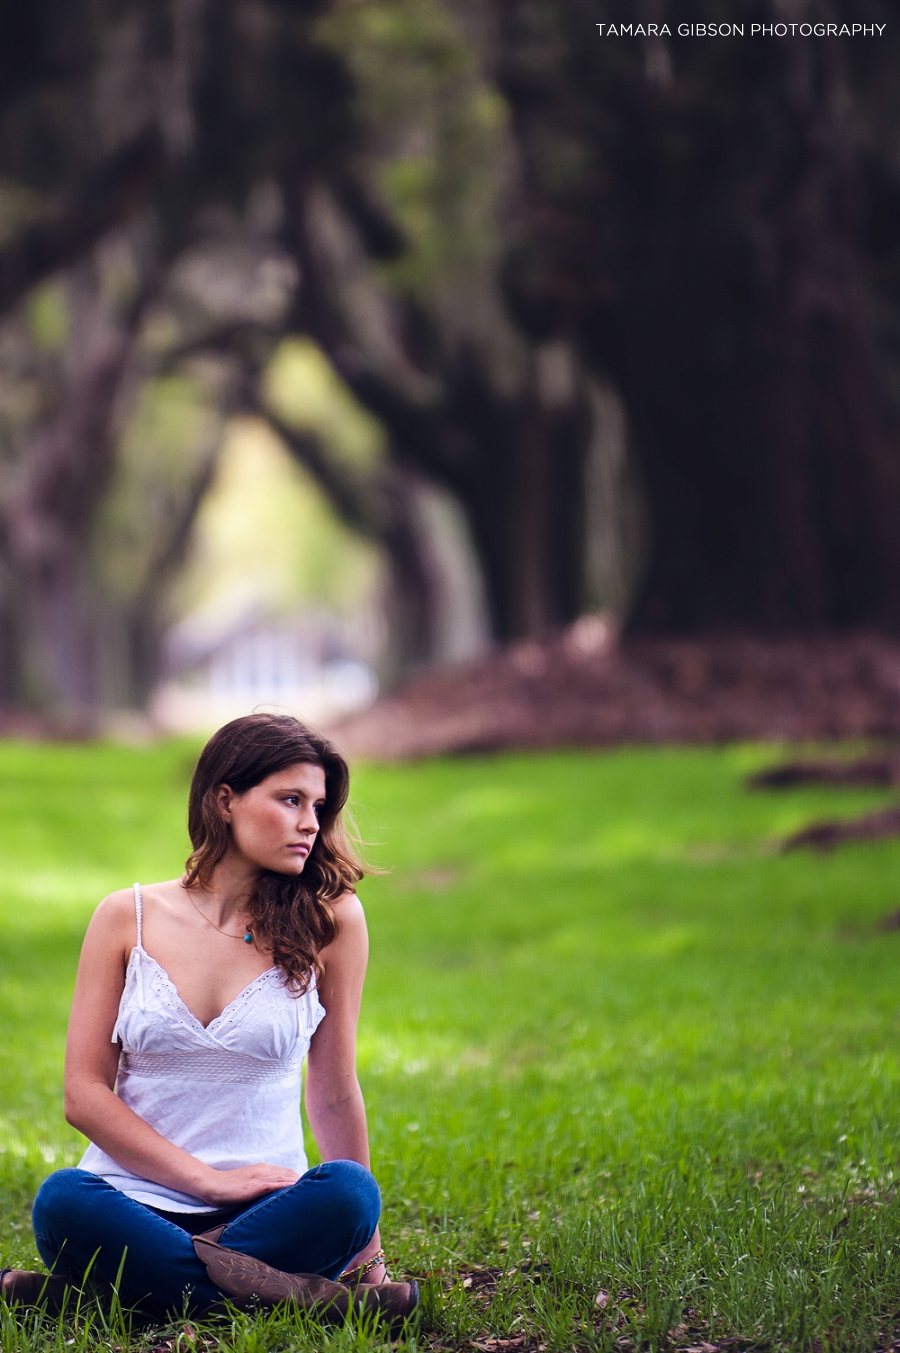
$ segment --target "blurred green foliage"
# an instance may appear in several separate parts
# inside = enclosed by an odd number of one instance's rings
[[[70,317],[65,297],[59,285],[51,281],[36,287],[27,300],[26,307],[28,324],[32,337],[38,348],[54,351],[64,348],[70,337]]]
[[[214,451],[222,435],[222,422],[208,389],[185,373],[150,381],[141,388],[138,403],[120,441],[114,480],[101,509],[94,542],[98,572],[107,593],[121,601],[133,601],[152,573],[159,546],[159,523],[176,514],[200,462]]]
[[[311,433],[322,439],[335,459],[363,469],[369,469],[383,460],[385,434],[382,425],[357,402],[319,348],[307,337],[294,337],[283,340],[274,354],[265,375],[267,405],[294,429]]]
[[[504,247],[498,209],[509,184],[511,169],[507,104],[482,70],[477,47],[469,41],[456,13],[436,0],[391,0],[373,5],[352,0],[332,6],[318,24],[317,35],[345,61],[356,82],[356,109],[371,172],[404,235],[407,249],[396,258],[380,265],[381,276],[396,290],[436,309],[435,317],[454,334],[491,322],[493,343],[510,342],[496,313],[484,314],[492,302],[497,305],[495,270]]]

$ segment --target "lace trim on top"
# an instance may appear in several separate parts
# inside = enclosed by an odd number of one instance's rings
[[[154,994],[165,1008],[175,1025],[204,1036],[211,1036],[215,1027],[237,1012],[256,995],[261,985],[275,976],[281,989],[284,985],[282,972],[276,965],[266,970],[239,992],[208,1025],[204,1025],[188,1008],[169,975],[159,962],[144,949],[142,942],[142,886],[137,882],[133,885],[136,917],[137,942],[131,953],[118,1015],[111,1037],[113,1044],[119,1040],[121,1016],[128,1002],[129,979],[133,971],[139,1006],[143,1011],[146,1007],[144,966],[149,963],[147,975]],[[289,996],[296,1004],[298,1036],[311,1038],[325,1013],[313,984],[301,997]]]
[[[156,959],[141,947],[133,952],[139,973],[145,963],[149,965],[148,975],[153,983],[155,993],[179,1024],[204,1033],[209,1033],[226,1017],[237,1011],[251,999],[265,979],[278,978],[280,986],[280,970],[276,967],[271,967],[254,979],[238,993],[208,1025],[204,1025],[189,1009],[166,971]]]
[[[168,1053],[144,1053],[122,1052],[119,1065],[119,1074],[183,1081],[249,1084],[271,1084],[298,1080],[302,1069],[302,1057],[290,1057],[268,1061],[231,1051],[211,1049]]]

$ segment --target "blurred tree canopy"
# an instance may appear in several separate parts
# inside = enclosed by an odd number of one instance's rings
[[[900,453],[896,391],[900,304],[900,174],[896,38],[886,0],[641,0],[159,0],[39,0],[0,9],[0,428],[4,466],[0,489],[0,695],[47,704],[140,703],[155,679],[167,600],[231,413],[265,418],[351,526],[386,554],[402,666],[434,656],[439,570],[423,494],[436,485],[458,503],[480,566],[492,632],[500,640],[540,633],[602,603],[626,613],[632,629],[677,632],[739,626],[765,630],[900,623]],[[357,455],[279,384],[277,355],[288,337],[314,342],[344,386],[384,431],[379,454]],[[596,23],[777,22],[785,19],[888,23],[880,39],[599,37]]]
[[[529,229],[507,259],[507,295],[520,323],[534,334],[569,332],[587,368],[607,373],[625,401],[651,522],[648,565],[630,615],[634,628],[676,631],[738,625],[774,630],[868,624],[896,629],[900,620],[900,454],[897,391],[900,207],[900,135],[896,7],[847,0],[768,3],[763,0],[635,6],[612,3],[511,3],[498,7],[495,71],[513,112],[530,201]],[[587,28],[600,20],[717,23],[821,22],[884,24],[883,38],[737,38],[586,42]]]

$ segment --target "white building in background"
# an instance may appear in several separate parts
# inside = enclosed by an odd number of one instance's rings
[[[171,630],[166,643],[166,677],[156,691],[151,712],[157,724],[172,732],[206,731],[261,707],[288,712],[315,725],[323,725],[342,715],[370,704],[379,693],[375,670],[360,656],[358,637],[331,614],[310,610],[286,616],[250,614],[223,627],[212,614],[189,617]]]

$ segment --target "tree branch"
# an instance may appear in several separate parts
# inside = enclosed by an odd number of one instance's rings
[[[48,276],[81,258],[101,237],[120,224],[146,202],[162,168],[164,160],[161,139],[154,128],[141,133],[99,167],[61,208],[28,226],[13,243],[0,251],[0,314],[12,308],[30,288]]]
[[[336,278],[346,273],[346,262],[335,254],[336,245],[313,227],[309,196],[317,186],[298,170],[285,179],[284,191],[288,220],[288,243],[298,262],[302,283],[298,293],[298,318],[301,326],[323,348],[336,370],[362,404],[384,422],[389,431],[395,458],[455,490],[465,461],[477,454],[473,440],[452,419],[445,403],[426,405],[411,398],[376,370],[363,351],[337,295]],[[357,264],[363,264],[366,259],[355,225],[345,222],[356,241]]]
[[[291,455],[310,473],[346,524],[368,538],[381,541],[389,528],[391,519],[390,496],[381,475],[364,476],[335,461],[327,452],[318,438],[311,434],[294,430],[257,402],[253,411],[263,418],[285,445]]]

